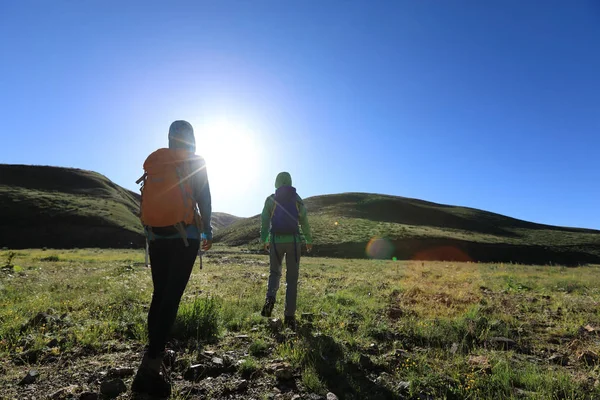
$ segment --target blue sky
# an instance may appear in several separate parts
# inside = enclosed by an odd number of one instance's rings
[[[301,196],[354,191],[385,193],[479,208],[541,223],[599,228],[600,165],[597,158],[600,146],[600,5],[592,0],[558,1],[307,1],[52,1],[3,0],[0,4],[0,108],[1,133],[0,162],[68,166],[98,171],[133,191],[145,157],[156,148],[166,146],[168,125],[175,119],[188,119],[196,128],[198,153],[207,157],[215,210],[246,216],[259,213],[279,170],[290,171]]]

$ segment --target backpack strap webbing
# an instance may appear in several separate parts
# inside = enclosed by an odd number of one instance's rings
[[[146,171],[137,181],[136,179],[136,184],[140,184],[147,176],[147,175]]]

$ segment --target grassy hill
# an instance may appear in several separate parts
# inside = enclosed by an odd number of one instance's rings
[[[318,196],[305,199],[311,225],[314,232],[315,253],[323,256],[389,258],[429,260],[486,261],[556,264],[600,263],[600,231],[584,229],[556,227],[528,222],[476,209],[444,205],[402,197],[361,193],[346,193],[333,195]],[[216,234],[216,240],[231,245],[258,246],[260,221],[259,215],[236,223]]]
[[[243,219],[243,218],[239,217],[226,213],[217,212],[212,214],[212,219],[211,224],[215,232],[225,228]]]
[[[305,200],[315,239],[315,253],[322,256],[392,258],[404,259],[513,262],[535,264],[565,264],[600,263],[600,231],[542,225],[470,208],[450,206],[401,197],[361,193],[346,193],[334,195],[316,196]],[[139,207],[139,195],[123,188],[98,173],[76,169],[40,166],[0,165],[0,247],[17,248],[47,247],[54,248],[95,247],[139,247],[143,245],[142,229],[137,215]],[[258,248],[260,216],[244,219],[223,213],[213,213],[215,239],[228,245]]]
[[[141,247],[144,243],[141,225],[138,218],[139,204],[139,194],[127,190],[117,185],[101,174],[85,170],[43,166],[13,165],[0,165],[0,218],[2,222],[0,230],[0,247],[17,248],[47,247],[54,248],[93,247]],[[237,217],[222,213],[213,213],[215,230],[225,227],[235,221]]]

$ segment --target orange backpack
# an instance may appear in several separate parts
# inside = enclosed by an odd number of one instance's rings
[[[181,234],[187,244],[187,237],[184,226],[196,223],[199,227],[200,222],[191,182],[193,173],[191,165],[196,156],[187,150],[162,148],[149,155],[144,164],[145,173],[136,183],[142,183],[140,209],[141,207],[141,223],[152,233],[152,228],[163,228],[172,227]]]

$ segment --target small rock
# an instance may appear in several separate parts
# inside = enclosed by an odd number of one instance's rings
[[[191,365],[185,372],[183,376],[184,379],[188,381],[195,381],[199,379],[204,371],[204,366],[200,364],[194,364],[196,365]]]
[[[33,349],[17,354],[15,357],[15,361],[14,359],[15,364],[19,365],[28,364],[33,364],[37,362],[40,357],[42,353],[42,349]]]
[[[458,343],[454,342],[456,343],[452,343],[452,345],[450,349],[450,353],[452,354],[456,354],[459,348],[459,347]]]
[[[369,343],[371,344],[365,350],[368,354],[375,355],[379,354],[380,350],[377,344],[373,343]]]
[[[211,363],[221,366],[223,366],[223,359],[218,357],[213,357],[211,361],[213,362]]]
[[[396,349],[392,355],[398,358],[402,358],[405,359],[410,358],[411,354],[407,351],[402,349]]]
[[[163,361],[166,367],[171,368],[174,366],[177,360],[177,356],[175,351],[171,350],[167,350],[166,349],[165,354]]]
[[[393,320],[395,320],[401,318],[403,315],[404,317],[404,312],[401,308],[392,306],[388,308],[387,313],[389,318]]]
[[[274,331],[278,331],[282,329],[283,325],[281,319],[275,318],[271,319],[269,319],[269,328]]]
[[[311,394],[307,394],[302,397],[305,400],[323,400],[325,399],[321,396],[315,393],[309,393]]]
[[[494,349],[499,350],[509,350],[513,349],[517,347],[517,343],[513,340],[508,338],[502,337],[492,337],[487,340],[487,344]]]
[[[123,380],[119,379],[111,379],[113,380],[103,381],[100,386],[100,393],[109,398],[115,398],[121,394],[127,391],[127,388]]]
[[[482,355],[471,355],[468,360],[468,362],[471,366],[480,368],[481,372],[487,373],[491,372],[491,366],[489,360],[486,356]]]
[[[26,385],[34,383],[39,377],[39,372],[36,370],[30,370],[27,374],[19,383],[19,385]]]
[[[594,327],[589,324],[588,324],[582,328],[589,333],[597,332],[598,330],[598,328]]]
[[[293,372],[289,364],[285,363],[278,363],[280,364],[275,364],[273,365],[276,378],[281,381],[285,381],[293,379]]]
[[[568,364],[568,357],[564,355],[560,354],[556,353],[558,354],[554,354],[548,358],[549,363],[557,364],[563,366],[569,365]]]
[[[111,369],[108,373],[108,376],[116,378],[124,378],[132,376],[135,372],[133,368],[123,367],[117,367],[119,368],[115,368]]]
[[[212,357],[213,356],[217,353],[216,352],[211,350],[205,350],[203,353],[204,355]]]
[[[99,397],[97,393],[89,392],[84,392],[79,396],[79,400],[98,400]]]
[[[79,387],[78,385],[71,385],[67,387],[65,387],[56,391],[50,395],[50,398],[54,400],[62,400],[75,394]]]
[[[50,354],[46,356],[41,360],[42,365],[43,364],[48,364],[57,362],[60,360],[55,356]]]
[[[249,385],[249,383],[246,379],[239,381],[236,388],[237,391],[242,391],[247,389]]]
[[[328,392],[326,396],[326,399],[329,400],[338,400],[338,398],[334,393],[330,392]]]
[[[56,318],[47,313],[41,312],[40,312],[29,321],[29,326],[36,326],[48,324]]]
[[[287,381],[293,379],[293,374],[291,370],[287,369],[279,369],[275,371],[275,375],[278,380],[283,381]]]

